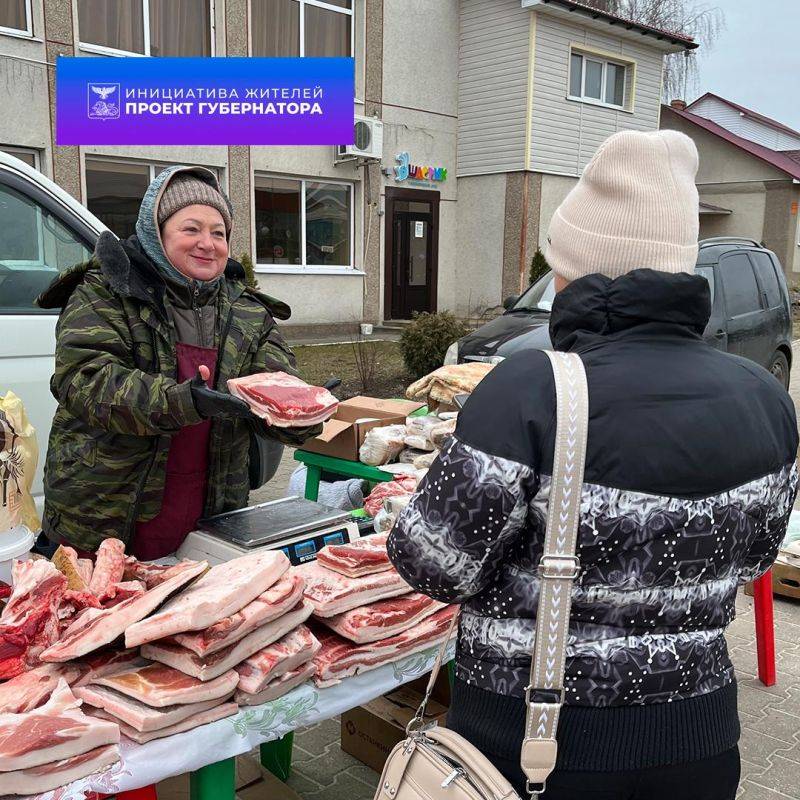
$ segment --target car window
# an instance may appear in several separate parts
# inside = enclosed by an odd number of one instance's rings
[[[39,311],[33,304],[34,299],[44,290],[59,271],[89,258],[91,253],[77,235],[46,209],[27,196],[8,186],[0,184],[0,276],[0,313],[31,313]]]
[[[543,276],[524,293],[513,307],[513,311],[525,310],[528,311],[543,311],[547,312],[551,311],[552,306],[552,302],[555,296],[554,276],[552,272],[549,272]]]
[[[750,260],[745,253],[738,253],[723,257],[720,261],[720,272],[723,283],[728,316],[734,317],[761,310],[758,287]]]
[[[780,306],[782,300],[780,287],[774,264],[771,257],[766,252],[750,252],[750,257],[753,261],[761,284],[766,296],[768,308],[774,308]]]
[[[710,292],[710,301],[712,306],[713,306],[715,294],[715,284],[714,271],[712,266],[696,266],[695,270],[696,274],[706,279],[709,284]]]

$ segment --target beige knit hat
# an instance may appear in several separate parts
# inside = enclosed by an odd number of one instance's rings
[[[223,219],[227,234],[231,233],[232,217],[229,203],[223,195],[212,186],[189,172],[178,172],[169,181],[158,202],[157,213],[157,222],[159,226],[167,219],[179,210],[188,206],[197,204],[210,206],[219,211]]]
[[[613,135],[601,144],[577,183],[554,213],[548,232],[547,261],[557,274],[570,281],[598,272],[613,279],[640,267],[667,272],[693,272],[698,252],[699,202],[694,180],[698,166],[698,155],[694,142],[687,136],[672,129],[650,132],[625,131]]]

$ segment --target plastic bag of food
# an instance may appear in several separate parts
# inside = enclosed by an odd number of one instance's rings
[[[386,426],[373,428],[367,432],[365,439],[359,450],[359,458],[362,463],[373,466],[379,466],[395,460],[404,447],[405,425],[390,425]]]
[[[455,432],[457,420],[455,417],[451,419],[440,423],[430,431],[430,439],[432,443],[436,448],[441,449],[443,446],[447,438]]]
[[[38,448],[35,430],[29,421],[21,399],[10,391],[0,398],[0,534],[22,524],[33,531],[38,531],[41,526],[30,490],[38,461]]]
[[[388,533],[392,528],[396,519],[396,517],[384,509],[382,507],[373,518],[373,528],[376,533]]]
[[[411,495],[416,491],[416,487],[418,482],[415,476],[409,475],[399,475],[392,481],[377,484],[365,501],[364,507],[366,512],[369,516],[374,518],[380,509],[384,507],[384,501],[389,497],[396,495]]]
[[[442,422],[436,415],[424,415],[422,416],[415,416],[407,417],[406,422],[406,430],[408,435],[412,435],[422,436],[426,438],[430,438],[430,431]]]
[[[438,450],[426,453],[422,453],[412,462],[414,467],[417,469],[423,469],[427,470],[438,456],[439,455]]]
[[[426,454],[426,451],[412,448],[406,448],[399,454],[398,461],[399,463],[412,464],[420,456]]]
[[[419,435],[405,435],[404,442],[406,447],[426,452],[435,449],[433,444],[427,437]]]

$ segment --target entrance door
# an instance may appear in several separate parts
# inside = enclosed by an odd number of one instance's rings
[[[438,250],[438,193],[413,190],[389,190],[387,192],[387,222],[386,317],[392,319],[410,319],[415,312],[436,311],[437,254]]]

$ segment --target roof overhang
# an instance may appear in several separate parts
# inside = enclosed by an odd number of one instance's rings
[[[649,45],[665,53],[673,53],[696,49],[700,45],[690,38],[627,20],[571,0],[521,0],[522,7],[553,14],[563,19],[569,19],[607,33],[611,32],[625,39]]]

